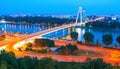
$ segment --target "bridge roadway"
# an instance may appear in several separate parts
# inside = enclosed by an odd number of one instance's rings
[[[35,33],[29,35],[28,37],[42,37],[44,35],[54,32],[67,28],[75,26],[80,26],[86,24],[85,22],[81,23],[77,23],[67,24],[60,26],[49,29],[39,32]]]
[[[19,44],[23,44],[27,41],[30,41],[35,38],[42,38],[42,36],[53,32],[67,28],[74,26],[78,26],[83,25],[87,22],[82,22],[84,23],[78,23],[66,24],[56,27],[50,29],[44,30],[40,32],[34,33],[29,35],[25,35],[21,36],[20,34],[20,36],[18,35],[17,37],[13,37],[9,40],[2,41],[0,44],[0,50],[7,48],[5,46],[16,40],[17,41],[22,41],[18,43],[17,44],[21,45]],[[18,47],[14,47],[15,49]],[[15,40],[14,41],[14,39],[15,39]],[[17,45],[17,46],[18,46],[19,45]]]
[[[33,42],[31,41],[35,38],[45,38],[41,36],[48,34],[49,34],[53,32],[54,32],[67,28],[75,26],[79,26],[85,24],[85,22],[81,23],[77,23],[67,24],[57,27],[51,28],[52,29],[43,30],[43,31],[31,34],[21,38],[26,40],[24,40],[18,43],[14,46],[14,49],[17,49],[21,44],[21,46],[25,44],[27,42]]]
[[[23,44],[24,44],[28,41],[29,42],[34,38],[38,38],[36,37],[42,38],[43,35],[48,34],[52,32],[53,32],[63,29],[74,26],[81,25],[80,23],[76,24],[68,24],[53,28],[39,32],[31,34],[26,36],[22,35],[20,36],[14,37],[7,42],[7,44],[5,44],[2,46],[1,47],[8,49],[11,51],[16,52],[14,53],[18,56],[23,56],[23,57],[27,55],[27,56],[34,57],[42,58],[43,57],[50,57],[54,59],[55,60],[61,61],[72,62],[70,61],[74,62],[72,61],[79,62],[84,62],[87,57],[86,55],[82,56],[67,56],[59,55],[61,56],[57,55],[43,54],[34,54],[30,53],[22,52],[17,51],[16,49]],[[91,51],[95,50],[95,51],[100,53],[104,56],[101,56],[105,62],[110,63],[114,65],[116,63],[120,64],[120,58],[119,58],[120,56],[116,54],[120,54],[120,51],[118,50],[102,48],[103,47],[93,47],[81,45],[77,45],[80,50],[82,49],[83,50],[87,50],[87,49]],[[70,42],[63,41],[55,40],[56,45],[60,45],[61,44],[66,45],[64,44],[68,43]],[[98,57],[97,57],[95,58],[100,58]]]

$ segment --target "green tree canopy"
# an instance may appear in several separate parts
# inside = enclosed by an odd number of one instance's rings
[[[78,33],[76,32],[71,32],[70,35],[71,37],[74,41],[77,40],[78,36]]]
[[[120,34],[116,39],[119,44],[120,44]]]
[[[69,62],[59,61],[55,61],[50,58],[46,58],[40,59],[40,60],[35,57],[35,58],[28,57],[28,56],[20,58],[19,56],[19,58],[15,58],[15,56],[13,52],[8,52],[2,51],[0,54],[0,69],[120,69],[120,68],[119,66],[115,66],[115,67],[111,65],[106,63],[101,59],[100,58],[93,60],[88,61],[90,62],[83,62],[85,63],[79,62]]]
[[[86,66],[88,66],[86,67],[87,69],[111,69],[111,65],[105,63],[105,62],[103,62],[103,59],[100,58],[97,58],[96,60],[93,60],[87,63]],[[88,67],[88,68],[87,67]]]
[[[35,39],[34,43],[35,43],[36,46],[44,47],[45,46],[50,47],[54,47],[55,45],[54,41],[49,39]]]
[[[83,36],[86,42],[87,40],[88,43],[92,42],[93,44],[94,36],[91,32],[86,32]]]
[[[58,49],[59,54],[64,55],[70,55],[68,54],[72,55],[76,55],[73,53],[76,51],[78,51],[78,47],[75,45],[67,44],[69,45],[63,46],[62,46],[59,48]],[[66,52],[67,52],[67,53],[66,54]]]
[[[103,34],[102,40],[105,45],[108,45],[112,43],[113,39],[112,35],[110,34],[105,34],[104,36]]]

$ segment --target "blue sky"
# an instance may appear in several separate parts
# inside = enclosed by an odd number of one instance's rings
[[[78,7],[81,6],[85,9],[87,14],[91,14],[91,15],[95,14],[100,15],[108,15],[115,14],[119,15],[120,13],[120,0],[1,0],[0,3],[0,15],[16,14],[21,14],[19,13],[28,14],[35,14],[33,13],[42,14],[60,14],[58,15],[63,14],[76,14],[77,12]]]

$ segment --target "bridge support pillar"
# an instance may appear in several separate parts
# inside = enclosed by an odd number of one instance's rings
[[[75,30],[74,26],[73,28],[72,26],[72,32],[76,31]]]
[[[72,33],[71,32],[71,28],[68,28],[68,34]]]
[[[64,38],[65,34],[65,29],[63,29],[63,35],[62,35]]]
[[[55,31],[55,37],[57,40],[57,31]]]
[[[83,11],[82,7],[79,7],[77,16],[76,21],[77,24],[79,22],[77,22],[80,14],[80,23],[84,22],[82,21],[83,19],[82,15],[83,16],[84,9]]]

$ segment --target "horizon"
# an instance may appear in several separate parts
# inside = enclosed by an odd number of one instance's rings
[[[21,14],[32,15],[36,14],[43,15],[76,15],[78,11],[78,8],[81,7],[79,6],[84,7],[82,8],[86,10],[86,14],[89,15],[120,15],[120,11],[119,13],[120,9],[119,4],[120,1],[118,0],[96,0],[98,1],[92,0],[88,0],[90,1],[84,0],[82,1],[78,0],[74,1],[74,0],[69,1],[69,0],[64,1],[64,0],[57,1],[57,0],[48,1],[46,0],[42,1],[38,0],[24,0],[26,1],[22,0],[18,1],[12,0],[2,0],[0,6],[1,6],[0,11],[0,15],[12,15]]]

